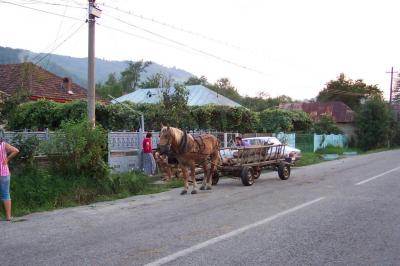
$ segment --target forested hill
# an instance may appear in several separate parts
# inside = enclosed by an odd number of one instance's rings
[[[51,54],[41,61],[39,65],[51,72],[59,76],[63,77],[67,76],[72,78],[74,82],[84,87],[87,85],[87,58],[78,58],[74,57]],[[27,50],[4,47],[0,47],[0,64],[9,64],[20,63],[26,61],[36,62],[38,59],[32,60],[36,57],[40,59],[44,54],[38,54]],[[127,61],[112,61],[96,58],[96,83],[106,81],[110,73],[114,73],[118,74],[127,67]],[[142,73],[141,79],[144,80],[153,74],[160,73],[173,77],[176,82],[183,82],[194,75],[188,72],[174,67],[170,68],[154,63],[146,69],[146,73]]]

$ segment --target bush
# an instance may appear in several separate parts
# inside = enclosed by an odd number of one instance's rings
[[[312,121],[310,117],[307,113],[300,111],[291,111],[279,109],[267,109],[259,113],[259,130],[266,132],[272,132],[276,133],[281,132],[287,132],[300,131],[305,132],[309,131],[312,125]]]
[[[38,154],[39,148],[39,140],[34,136],[29,137],[24,139],[22,134],[17,134],[13,139],[10,144],[20,150],[16,158],[10,161],[10,166],[12,170],[23,171],[27,168],[29,169],[33,168],[35,163],[34,160],[34,156]]]
[[[392,136],[393,129],[391,125],[393,115],[388,106],[383,100],[377,98],[375,99],[371,99],[361,106],[359,111],[356,116],[356,123],[357,127],[358,145],[360,149],[366,150],[387,147]]]
[[[325,115],[321,115],[320,120],[314,124],[314,128],[313,129],[316,134],[341,134],[343,133],[337,126],[335,122],[332,117],[332,116]]]
[[[67,176],[85,176],[97,179],[106,177],[108,173],[108,167],[104,159],[106,154],[107,134],[105,130],[100,126],[93,128],[87,120],[83,120],[80,122],[67,122],[62,124],[61,129],[50,140],[46,145],[46,152],[54,163],[56,170]]]
[[[169,108],[162,104],[135,104],[124,101],[124,105],[118,104],[105,105],[100,103],[96,103],[96,122],[109,130],[138,130],[140,126],[140,116],[139,112],[143,113],[145,117],[145,128],[148,130],[159,130],[161,123],[168,124],[188,130],[199,129],[212,129],[220,131],[253,132],[257,130],[265,132],[279,132],[283,131],[287,132],[296,131],[305,132],[309,131],[312,126],[312,122],[308,114],[304,112],[283,110],[279,109],[268,109],[259,113],[251,111],[242,107],[234,107],[210,105],[206,106],[193,106],[189,107],[185,106],[180,109],[174,107]],[[78,101],[62,104],[43,100],[41,101],[25,103],[18,106],[10,119],[8,126],[11,130],[47,128],[51,130],[55,130],[60,128],[62,124],[68,121],[79,121],[86,118],[86,101]]]

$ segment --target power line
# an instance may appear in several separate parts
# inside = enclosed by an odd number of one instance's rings
[[[57,49],[67,41],[74,35],[84,26],[86,22],[84,23],[83,23],[73,32],[66,38],[60,43],[56,46],[50,51],[47,53],[41,58],[36,62],[34,62],[34,64],[38,64],[43,60]]]
[[[157,33],[144,28],[125,21],[121,19],[108,14],[109,17],[120,22],[145,32],[158,37],[159,38],[163,39],[196,52],[218,60],[244,69],[250,71],[255,72],[262,75],[267,75],[264,73],[256,69],[242,65],[238,63],[232,61],[213,54],[200,49],[189,46],[183,43]]]
[[[86,7],[75,5],[66,4],[54,3],[43,1],[39,1],[36,0],[28,2],[21,3],[23,2],[17,2],[17,4],[26,5],[34,5],[32,4],[46,5],[59,6],[72,8],[83,9],[87,9]]]
[[[12,5],[20,7],[27,9],[34,10],[40,12],[57,16],[68,18],[70,19],[82,21],[82,19],[74,17],[69,16],[65,16],[61,14],[52,12],[50,11],[45,10],[31,7],[29,7],[22,5],[6,1],[4,1],[0,0],[0,3],[3,3]]]
[[[245,49],[237,45],[221,40],[211,37],[207,36],[207,35],[189,30],[164,22],[151,18],[140,15],[131,11],[127,11],[119,9],[118,7],[114,7],[109,5],[105,3],[98,3],[103,6],[110,8],[122,13],[144,20],[172,29],[178,31],[195,36],[202,38],[206,40],[214,42],[219,44],[222,45],[242,51],[246,51],[254,54],[256,52],[246,49]]]
[[[151,42],[156,43],[161,45],[171,47],[179,50],[183,49],[172,45],[155,40],[139,35],[126,31],[101,23],[96,22],[97,25],[102,27],[105,28],[118,32],[135,37],[141,39]]]
[[[54,42],[52,46],[55,46],[57,42],[59,39],[62,26],[64,22],[65,16],[69,6],[67,5],[66,4],[64,8],[63,17],[61,19],[56,35]],[[49,63],[51,58],[51,55],[50,55],[47,60],[47,62],[46,67]]]
[[[43,49],[44,51],[45,52],[38,53],[38,54],[31,59],[31,61],[35,61],[37,58],[41,57],[42,54],[46,53],[45,51],[46,51],[50,49],[53,49],[55,47],[56,43],[56,41],[52,43],[51,43],[48,45]],[[75,23],[69,28],[67,32],[68,32],[74,28],[75,28],[75,26],[79,24],[77,23],[79,22]],[[60,38],[66,35],[64,33]]]

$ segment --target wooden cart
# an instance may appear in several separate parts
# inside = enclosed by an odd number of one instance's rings
[[[251,186],[257,178],[258,179],[263,169],[271,169],[277,171],[280,179],[285,180],[289,178],[291,169],[290,168],[291,163],[285,159],[284,155],[285,145],[279,145],[255,146],[232,148],[227,148],[221,149],[220,153],[222,158],[221,164],[217,167],[218,171],[213,177],[213,184],[217,184],[220,175],[226,176],[224,175],[240,178],[244,186]]]

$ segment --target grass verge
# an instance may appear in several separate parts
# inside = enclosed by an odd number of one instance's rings
[[[302,166],[310,165],[319,163],[323,161],[319,154],[311,152],[305,152],[307,153],[302,153],[302,157],[299,161],[295,163],[295,166],[301,167]]]
[[[83,176],[77,177],[67,177],[58,175],[45,170],[31,169],[13,175],[11,179],[11,192],[13,207],[13,216],[20,216],[35,212],[47,211],[62,208],[85,205],[102,201],[110,201],[125,198],[130,196],[151,194],[158,193],[174,188],[183,186],[183,181],[173,181],[163,184],[153,184],[160,177],[150,177],[138,172],[133,172],[121,174],[112,174],[105,178],[99,180]],[[1,217],[4,218],[4,211],[1,205]]]

